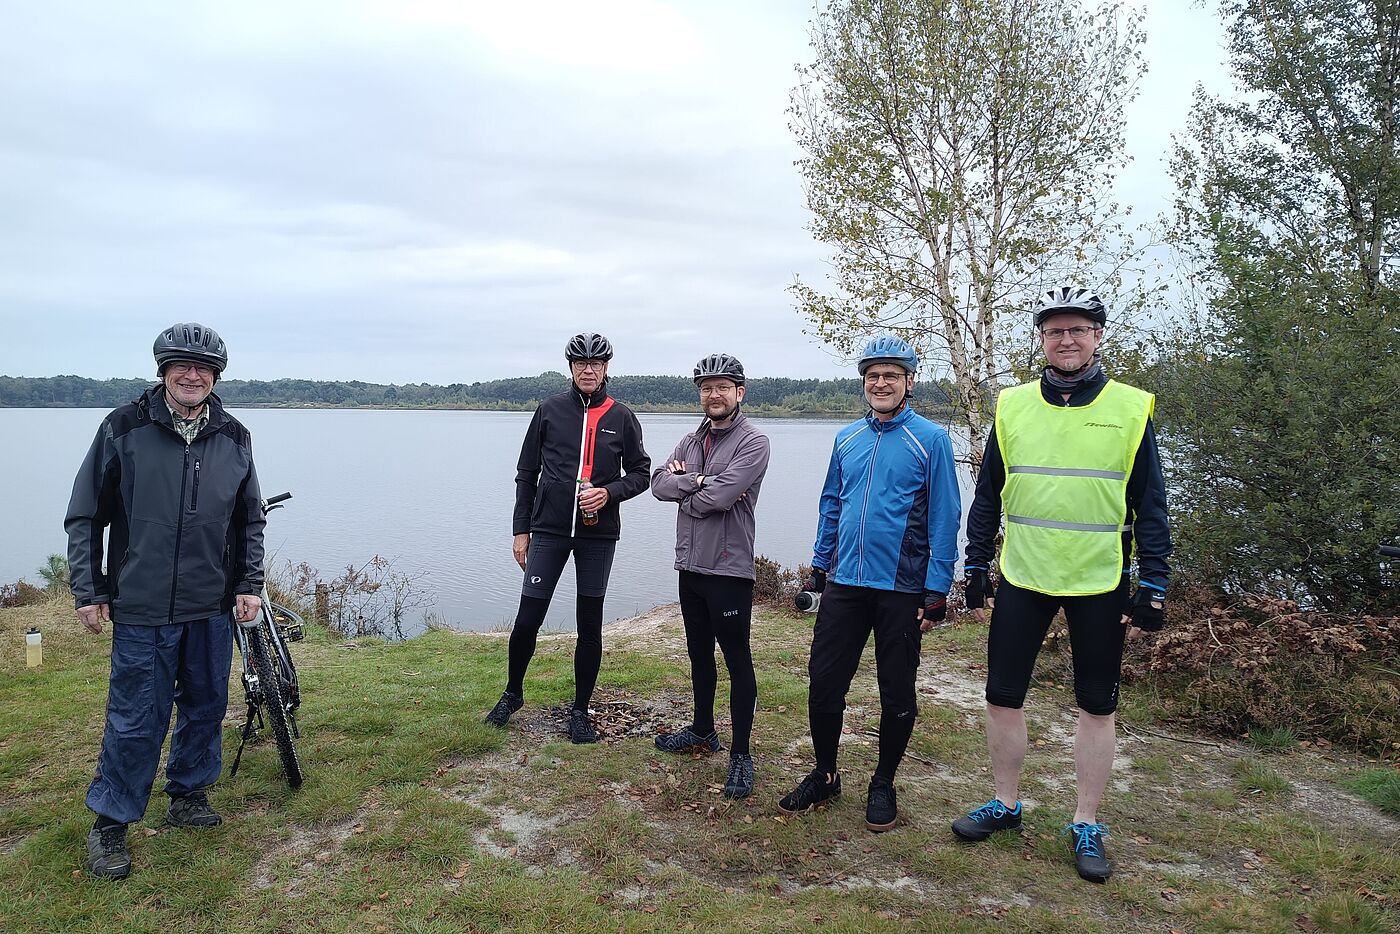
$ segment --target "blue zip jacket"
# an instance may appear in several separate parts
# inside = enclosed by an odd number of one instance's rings
[[[893,420],[881,421],[872,414],[842,429],[837,435],[821,498],[813,567],[826,571],[830,580],[839,584],[910,593],[925,592],[948,593],[957,556],[957,534],[961,517],[961,501],[950,439],[946,431],[906,406]]]

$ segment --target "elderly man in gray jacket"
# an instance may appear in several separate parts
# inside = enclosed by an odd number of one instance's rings
[[[693,724],[678,731],[657,736],[655,743],[662,751],[712,753],[722,748],[714,724],[714,698],[717,681],[715,642],[719,643],[731,680],[730,704],[733,729],[730,767],[723,794],[741,799],[753,793],[754,772],[749,743],[757,696],[750,641],[754,570],[755,507],[770,455],[768,439],[739,411],[745,392],[743,364],[729,354],[713,354],[698,362],[693,373],[705,419],[697,431],[682,438],[667,463],[653,472],[650,488],[657,499],[679,503],[675,567],[679,572],[679,593],[691,666],[695,707]]]

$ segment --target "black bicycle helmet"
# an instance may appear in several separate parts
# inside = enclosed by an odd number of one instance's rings
[[[613,357],[614,352],[611,343],[603,335],[595,333],[580,333],[572,338],[566,346],[565,353],[566,359],[570,362],[590,359],[608,361]]]
[[[218,374],[222,374],[229,360],[225,343],[214,329],[195,322],[175,323],[160,333],[154,342],[153,353],[160,372],[167,363],[184,360],[207,364]]]
[[[903,368],[911,375],[916,375],[918,368],[918,356],[913,347],[907,342],[893,335],[883,335],[870,339],[858,361],[858,372],[863,376],[868,368],[877,363],[895,364]]]
[[[1089,290],[1072,286],[1066,286],[1049,290],[1034,309],[1034,326],[1038,329],[1048,317],[1061,313],[1077,313],[1089,318],[1100,327],[1104,327],[1107,319],[1106,307],[1101,299]]]
[[[739,386],[745,385],[745,378],[743,366],[738,359],[728,354],[711,354],[698,362],[694,368],[694,382],[698,385],[706,378],[727,378]]]

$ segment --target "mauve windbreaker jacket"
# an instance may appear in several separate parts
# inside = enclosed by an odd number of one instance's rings
[[[651,492],[659,500],[679,503],[675,568],[696,573],[754,579],[755,507],[770,455],[768,438],[740,412],[729,427],[714,432],[709,453],[705,452],[705,440],[710,431],[707,418],[697,431],[683,437],[666,464],[679,460],[687,464],[686,474],[671,474],[664,464],[652,472]],[[704,488],[697,487],[697,476],[706,476]]]

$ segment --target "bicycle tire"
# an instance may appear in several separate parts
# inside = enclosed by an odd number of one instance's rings
[[[263,699],[262,708],[265,712],[273,733],[283,767],[290,787],[295,790],[303,784],[303,775],[295,747],[283,695],[279,670],[274,664],[269,645],[269,637],[265,631],[268,624],[268,615],[263,613],[257,626],[248,632],[248,640]]]

